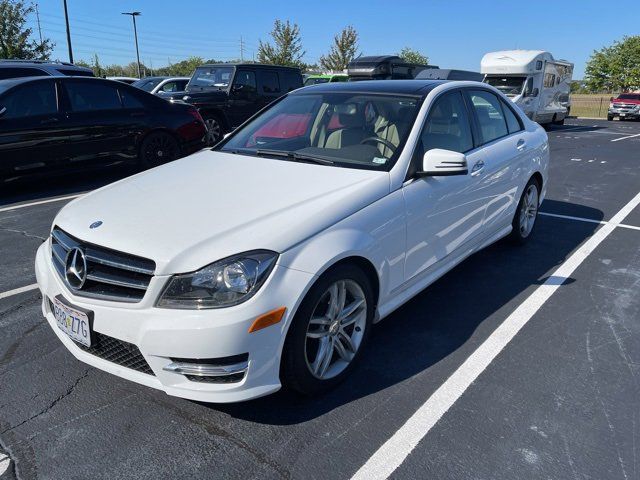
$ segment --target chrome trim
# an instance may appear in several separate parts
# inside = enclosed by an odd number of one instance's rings
[[[86,253],[87,260],[107,266],[149,275],[154,275],[154,270],[140,267],[119,261],[115,255],[110,258],[103,252],[97,253],[90,247],[88,247]]]
[[[222,377],[246,372],[248,368],[248,360],[246,361],[228,365],[219,365],[203,364],[179,362],[173,362],[162,368],[166,371],[186,375],[214,377]]]
[[[87,279],[102,283],[131,288],[145,290],[148,288],[148,282],[140,281],[128,280],[124,280],[120,279],[115,275],[109,274],[102,272],[94,272],[87,275]]]

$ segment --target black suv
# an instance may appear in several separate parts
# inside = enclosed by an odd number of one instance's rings
[[[209,64],[198,67],[192,76],[183,95],[171,97],[173,101],[184,101],[197,107],[208,128],[208,144],[212,145],[218,142],[225,133],[234,129],[258,111],[276,99],[289,92],[303,86],[302,74],[298,68],[269,65],[237,63],[238,64]]]
[[[41,76],[84,76],[93,77],[94,75],[91,69],[74,65],[70,63],[53,61],[36,61],[4,59],[0,61],[0,80],[4,79],[28,77]]]

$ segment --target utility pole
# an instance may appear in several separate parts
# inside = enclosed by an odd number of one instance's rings
[[[68,48],[69,62],[73,64],[73,57],[71,40],[69,20],[67,6],[67,0],[63,0],[65,17],[66,27],[66,31]]]
[[[240,57],[242,63],[244,60],[244,46],[242,36],[240,36]]]
[[[123,15],[130,15],[133,20],[134,34],[136,51],[137,59],[137,66],[138,78],[142,78],[141,75],[141,67],[139,53],[136,22],[136,17],[141,15],[141,12],[135,11],[137,12],[122,12]]]
[[[39,34],[40,42],[41,46],[43,44],[43,40],[42,36],[40,20],[39,15],[38,5],[36,2],[35,7],[37,22]]]

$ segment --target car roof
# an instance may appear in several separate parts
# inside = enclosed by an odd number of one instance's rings
[[[250,67],[254,68],[277,69],[297,71],[300,71],[300,69],[296,67],[283,66],[277,65],[266,64],[252,63],[213,63],[209,64],[198,65],[198,68],[203,67]]]
[[[449,81],[441,80],[367,80],[363,81],[326,83],[304,87],[292,93],[326,93],[343,92],[366,93],[381,93],[425,96],[434,88]]]

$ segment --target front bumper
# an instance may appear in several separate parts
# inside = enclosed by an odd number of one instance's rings
[[[617,108],[610,108],[608,111],[608,117],[614,117],[625,118],[636,119],[640,118],[640,110],[635,109]]]
[[[242,401],[272,393],[280,388],[279,372],[282,347],[291,316],[313,279],[314,275],[277,265],[260,292],[243,304],[227,308],[208,310],[175,310],[154,308],[154,303],[168,276],[154,276],[145,295],[140,303],[130,304],[74,296],[51,266],[50,239],[38,249],[35,266],[37,281],[43,297],[42,311],[54,332],[66,347],[78,360],[123,378],[164,391],[170,395],[198,401],[221,403]],[[137,348],[148,365],[147,373],[115,363],[77,344],[58,328],[49,301],[57,296],[61,296],[70,304],[93,312],[93,331],[98,337],[133,345]],[[239,381],[220,383],[203,382],[174,366],[190,359],[211,359],[236,358],[248,354]],[[283,306],[287,309],[280,323],[252,333],[247,332],[255,318],[266,312]],[[234,369],[244,365],[240,362],[230,364]]]

